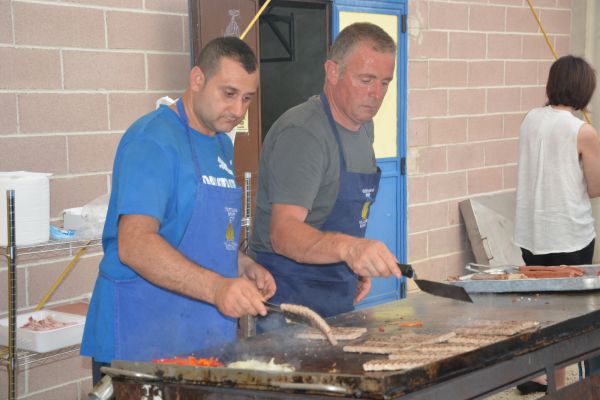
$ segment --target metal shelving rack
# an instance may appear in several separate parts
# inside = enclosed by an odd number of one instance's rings
[[[20,257],[43,258],[60,255],[74,255],[74,251],[84,247],[93,248],[101,245],[101,238],[66,241],[64,240],[58,241],[52,240],[42,244],[17,248],[15,238],[15,195],[14,190],[6,190],[7,212],[8,245],[4,248],[0,246],[8,260],[8,287],[9,301],[8,305],[9,325],[9,347],[0,346],[0,367],[6,366],[8,371],[8,400],[16,400],[16,377],[18,366],[47,363],[67,358],[78,353],[80,345],[76,345],[46,353],[39,353],[23,350],[18,350],[16,346],[16,316],[17,312],[16,297],[16,266],[17,252]],[[242,219],[242,227],[245,231],[245,239],[249,239],[252,219],[251,210],[251,173],[247,171],[244,175],[244,215]],[[255,335],[254,318],[246,318],[242,320],[242,335],[246,337]],[[6,349],[6,354],[1,352]]]
[[[16,295],[17,287],[16,266],[17,256],[22,257],[26,256],[30,259],[39,259],[54,256],[73,256],[75,251],[84,247],[92,248],[101,246],[101,239],[97,238],[91,239],[58,241],[52,240],[38,245],[18,247],[16,246],[15,223],[15,190],[6,190],[7,210],[7,223],[8,239],[6,248],[0,247],[8,261],[8,322],[9,338],[7,347],[0,346],[0,367],[6,366],[8,374],[8,400],[16,400],[16,378],[18,367],[31,364],[37,365],[56,361],[67,358],[79,352],[79,345],[72,346],[45,353],[39,353],[31,351],[17,349],[16,326],[16,318],[17,312]]]
[[[40,365],[68,358],[78,352],[80,347],[79,345],[75,345],[44,353],[37,353],[37,352],[19,349],[16,350],[16,362],[18,367],[19,367],[31,364]],[[0,365],[7,366],[8,364],[8,357],[3,355],[0,359]],[[0,346],[0,350],[2,348],[8,348]]]
[[[241,223],[241,227],[244,229],[245,243],[241,250],[247,253],[249,246],[249,240],[251,232],[252,221],[251,206],[251,196],[252,192],[251,181],[252,172],[244,172],[244,189],[243,200],[244,214]],[[255,319],[249,315],[240,319],[240,333],[242,337],[247,338],[256,334],[256,330]]]
[[[7,214],[7,243],[6,254],[8,265],[8,319],[9,321],[7,367],[8,371],[8,400],[12,400],[16,398],[16,379],[17,367],[16,344],[16,262],[15,207],[15,190],[6,190]]]

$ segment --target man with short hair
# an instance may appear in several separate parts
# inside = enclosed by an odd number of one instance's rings
[[[272,296],[277,287],[270,273],[238,250],[241,210],[241,190],[236,184],[233,169],[233,144],[226,134],[243,118],[257,90],[258,76],[256,56],[241,39],[228,37],[212,40],[201,50],[198,63],[189,73],[189,86],[175,106],[164,106],[140,118],[127,130],[118,147],[113,170],[113,185],[103,237],[104,254],[89,309],[80,354],[92,357],[95,383],[100,377],[99,368],[114,359],[143,361],[179,355],[234,340],[236,335],[236,318],[246,315],[267,314],[263,301]]]
[[[382,242],[365,239],[369,208],[376,198],[380,177],[373,148],[374,131],[372,118],[376,115],[393,78],[397,48],[392,38],[379,27],[369,23],[355,23],[341,31],[331,49],[329,58],[325,63],[324,92],[287,111],[273,124],[264,142],[260,165],[256,215],[250,246],[256,260],[273,274],[278,288],[272,301],[306,305],[325,317],[349,311],[369,293],[372,276],[401,276],[395,257]],[[269,330],[282,324],[275,314],[257,321],[259,331]]]

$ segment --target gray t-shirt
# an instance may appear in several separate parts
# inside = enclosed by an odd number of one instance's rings
[[[256,208],[250,245],[251,251],[272,252],[269,234],[271,218],[271,207],[272,203],[297,205],[307,208],[309,212],[305,222],[316,228],[320,228],[326,220],[334,205],[338,194],[340,163],[338,146],[319,97],[314,95],[305,102],[285,112],[272,126],[263,144],[259,172],[259,187],[256,199]],[[337,125],[346,161],[348,172],[374,173],[377,169],[373,146],[374,130],[372,121],[361,126],[355,133]]]

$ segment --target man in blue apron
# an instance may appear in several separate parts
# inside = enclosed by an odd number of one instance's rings
[[[356,23],[341,31],[331,49],[325,68],[326,77],[323,93],[287,111],[274,123],[264,141],[259,173],[256,215],[250,246],[256,260],[274,275],[278,291],[271,300],[276,303],[284,302],[306,305],[325,317],[349,311],[369,293],[371,276],[400,276],[395,257],[382,242],[365,239],[369,208],[376,199],[381,172],[377,167],[373,147],[373,118],[376,114],[392,81],[395,66],[396,46],[392,38],[379,27],[368,23]],[[259,332],[269,330],[281,324],[281,318],[275,315],[256,321]]]
[[[188,89],[173,107],[163,106],[137,120],[124,135],[119,145],[114,164],[111,196],[103,237],[104,254],[89,309],[80,353],[93,358],[94,381],[100,379],[99,367],[115,359],[143,361],[188,354],[203,348],[234,340],[236,335],[236,318],[245,315],[267,314],[263,302],[275,293],[275,283],[270,273],[238,250],[241,207],[241,189],[236,185],[233,169],[233,144],[225,133],[238,124],[245,114],[258,86],[257,61],[251,49],[241,40],[229,37],[214,39],[201,50],[198,64],[190,72]]]

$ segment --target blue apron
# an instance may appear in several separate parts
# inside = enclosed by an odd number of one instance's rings
[[[305,305],[326,317],[354,310],[353,301],[356,295],[358,278],[345,262],[321,265],[299,263],[278,254],[257,251],[256,261],[266,267],[274,276],[278,290],[270,301],[277,303],[289,303]],[[335,204],[327,219],[320,228],[321,231],[339,232],[356,237],[364,238],[366,231],[370,205],[375,201],[381,174],[379,167],[375,173],[359,173],[347,171],[346,162],[337,126],[333,118],[327,98],[321,93],[321,100],[337,143],[340,161],[339,191]]]
[[[156,286],[141,277],[132,279],[115,281],[115,359],[143,361],[188,354],[200,349],[235,340],[236,334],[236,319],[224,316],[213,305],[184,296]],[[196,175],[198,182],[193,213],[179,246],[178,250],[189,259],[226,277],[236,277],[238,273],[238,246],[240,227],[241,188],[228,188],[204,184],[196,152],[191,139],[192,135],[182,101],[177,102],[180,120],[186,127]],[[220,133],[219,142],[223,151]]]

